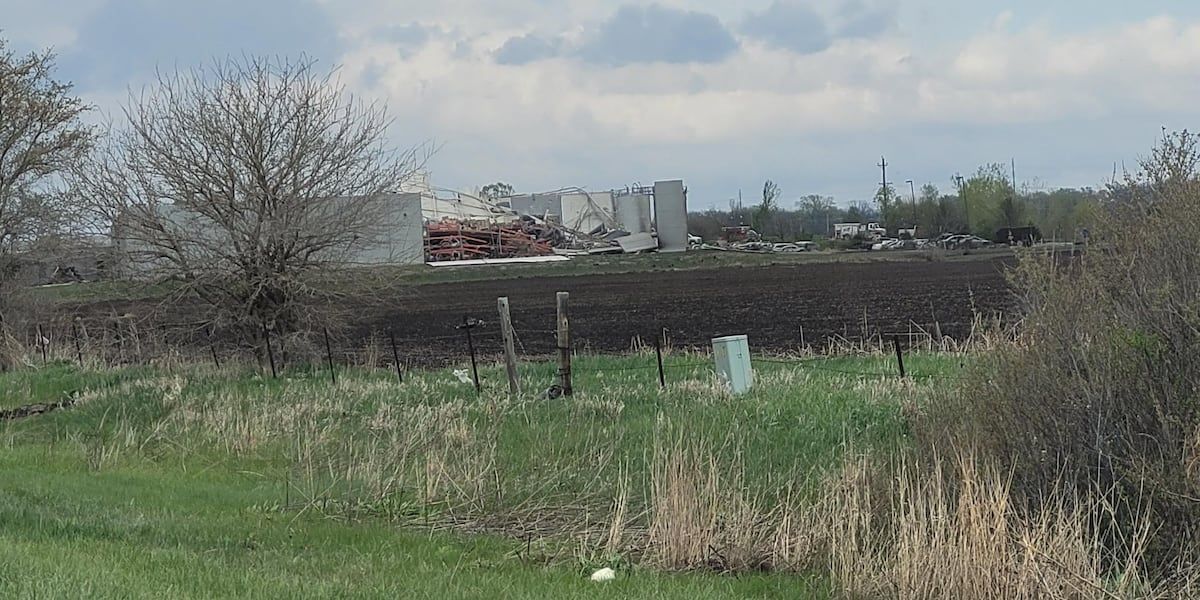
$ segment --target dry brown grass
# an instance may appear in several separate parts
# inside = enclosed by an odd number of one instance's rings
[[[656,450],[649,530],[644,559],[654,566],[671,569],[774,570],[829,573],[836,589],[846,597],[911,599],[980,598],[1080,600],[1094,598],[1147,599],[1192,597],[1200,591],[1200,568],[1181,564],[1170,577],[1152,577],[1146,555],[1153,522],[1145,512],[1138,517],[1134,535],[1112,542],[1101,538],[1118,518],[1110,492],[1099,491],[1083,497],[1064,492],[1050,496],[1033,512],[1017,508],[1007,475],[967,455],[956,458],[953,469],[917,469],[907,465],[881,467],[864,456],[851,456],[840,471],[825,481],[813,501],[786,501],[771,508],[739,488],[736,469],[719,460],[712,448],[676,437]]]

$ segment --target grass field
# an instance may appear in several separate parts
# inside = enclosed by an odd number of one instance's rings
[[[574,398],[549,400],[534,392],[510,399],[496,367],[483,369],[485,390],[479,395],[450,371],[413,373],[400,385],[389,372],[344,371],[335,387],[321,370],[292,372],[276,381],[237,371],[139,369],[91,374],[63,365],[0,375],[4,407],[77,397],[75,408],[3,425],[0,441],[0,595],[7,597],[659,597],[663,598],[825,597],[832,593],[825,573],[779,568],[780,573],[723,575],[710,568],[671,574],[671,557],[656,550],[664,526],[662,477],[690,455],[709,467],[712,486],[750,503],[779,504],[801,500],[849,448],[885,450],[905,445],[903,406],[920,400],[936,380],[898,381],[889,357],[846,358],[796,364],[760,363],[755,391],[734,399],[716,386],[706,357],[680,354],[668,357],[668,389],[659,391],[652,356],[580,358]],[[913,356],[908,367],[919,375],[953,375],[960,365],[950,356]],[[526,365],[522,374],[529,390],[545,389],[553,380],[552,365]],[[586,574],[601,566],[617,567],[619,580],[603,586],[586,581]]]

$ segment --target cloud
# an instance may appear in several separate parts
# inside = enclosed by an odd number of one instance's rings
[[[872,38],[882,34],[894,28],[897,19],[895,5],[872,6],[865,3],[861,0],[851,0],[839,9],[838,14],[839,23],[836,29],[837,37],[842,38]]]
[[[373,40],[390,45],[401,59],[411,59],[436,40],[450,39],[459,42],[459,33],[437,24],[427,24],[416,21],[380,27],[372,31],[369,37]]]
[[[1088,184],[1091,165],[1106,178],[1115,161],[1150,147],[1160,127],[1196,127],[1200,77],[1200,8],[1172,10],[1169,19],[1144,3],[1122,3],[1119,15],[1097,10],[1078,20],[1057,3],[1020,3],[1007,24],[996,10],[957,0],[755,0],[746,4],[715,0],[624,0],[629,6],[598,0],[411,0],[214,0],[208,4],[167,0],[60,0],[74,8],[55,11],[26,9],[27,0],[0,0],[15,5],[18,14],[3,26],[19,48],[54,46],[86,101],[104,106],[119,106],[126,86],[144,84],[155,67],[192,66],[215,56],[310,51],[326,66],[343,63],[342,76],[355,94],[387,103],[395,122],[392,139],[399,147],[433,138],[442,148],[431,164],[437,184],[462,188],[500,178],[527,190],[577,184],[598,187],[671,176],[688,178],[696,204],[717,203],[770,177],[789,191],[834,193],[842,200],[871,197],[873,166],[884,152],[908,178],[946,182],[947,174],[1016,155],[1019,170],[1058,185]],[[945,34],[934,39],[898,25],[900,15],[911,27],[920,22]]]
[[[640,63],[715,63],[725,60],[737,51],[739,44],[730,31],[713,15],[695,11],[677,9],[656,4],[644,7],[624,5],[585,40],[576,53],[584,62],[617,67]]]
[[[526,35],[510,38],[496,51],[494,56],[497,63],[504,65],[524,65],[529,63],[554,57],[560,54],[563,44],[562,40],[558,38],[547,38],[531,33]]]
[[[824,18],[807,5],[793,0],[778,0],[763,11],[749,14],[744,20],[741,30],[744,35],[759,40],[772,47],[791,51],[801,54],[810,54],[820,52],[829,48],[833,41]]]
[[[167,2],[155,0],[113,0],[96,10],[80,25],[74,41],[60,49],[60,63],[64,72],[84,88],[105,88],[112,85],[122,86],[149,77],[156,68],[170,69],[198,66],[214,58],[240,54],[297,56],[303,52],[332,66],[340,57],[341,45],[330,15],[313,0],[208,0],[204,2]]]

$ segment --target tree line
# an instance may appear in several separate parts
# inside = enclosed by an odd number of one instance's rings
[[[934,182],[900,191],[890,184],[886,192],[881,185],[872,202],[853,202],[846,206],[839,205],[834,197],[815,194],[803,195],[789,203],[781,201],[783,192],[774,181],[764,183],[762,200],[749,207],[739,200],[730,200],[727,209],[714,208],[688,215],[691,234],[716,241],[725,227],[750,226],[767,239],[782,241],[808,241],[832,236],[834,223],[877,222],[894,235],[899,229],[916,228],[918,237],[934,237],[943,233],[970,233],[990,239],[1000,228],[1036,226],[1047,240],[1073,241],[1077,239],[1094,221],[1105,201],[1113,196],[1119,185],[1111,184],[1100,190],[1089,188],[1065,188],[1046,191],[1033,189],[1028,185],[1015,187],[1001,163],[980,166],[970,177],[952,177],[949,184],[950,193],[944,193]]]

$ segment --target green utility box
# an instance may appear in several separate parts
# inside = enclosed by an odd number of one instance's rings
[[[728,387],[733,394],[740,395],[750,390],[753,384],[753,373],[747,335],[739,335],[713,339],[712,343],[717,375],[719,380]]]

